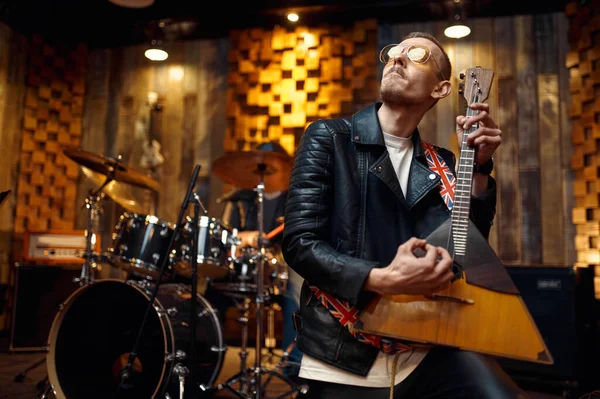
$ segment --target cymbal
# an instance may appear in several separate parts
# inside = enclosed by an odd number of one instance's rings
[[[245,189],[253,189],[260,183],[261,177],[261,171],[263,172],[264,192],[281,191],[287,190],[289,186],[289,180],[293,164],[293,158],[287,155],[276,152],[272,152],[259,150],[252,151],[243,151],[233,152],[222,156],[215,160],[212,165],[214,174],[225,182],[239,187]]]
[[[106,195],[125,209],[130,212],[141,214],[149,213],[143,204],[144,200],[140,194],[140,190],[130,185],[113,180],[104,186],[102,190]],[[103,185],[107,177],[81,165],[80,168],[86,177],[89,179],[95,184],[97,188]]]
[[[106,176],[112,173],[115,181],[127,183],[140,187],[149,189],[153,191],[158,191],[159,187],[159,183],[142,173],[127,166],[118,159],[101,156],[90,152],[85,151],[79,148],[69,147],[63,149],[63,153],[68,157],[77,163],[93,171]]]

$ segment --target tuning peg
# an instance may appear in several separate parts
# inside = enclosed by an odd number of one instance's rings
[[[459,76],[461,80],[465,78],[465,74],[464,72],[460,72],[460,75]]]

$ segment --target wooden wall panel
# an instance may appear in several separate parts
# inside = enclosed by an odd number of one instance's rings
[[[595,280],[596,297],[600,300],[600,241],[600,158],[599,154],[600,148],[600,99],[597,88],[600,83],[600,43],[597,39],[600,28],[600,10],[596,7],[578,2],[570,2],[566,8],[569,24],[568,38],[570,47],[566,57],[566,65],[569,69],[571,102],[569,113],[573,125],[572,140],[574,150],[571,160],[571,165],[575,174],[573,188],[575,203],[572,214],[572,220],[576,227],[575,245],[577,252],[577,267],[594,267],[596,275]]]
[[[127,185],[128,194],[141,205],[141,213],[153,214],[161,220],[175,223],[194,167],[201,163],[201,174],[196,187],[212,216],[215,199],[222,193],[211,190],[211,164],[217,156],[221,155],[225,130],[225,99],[227,67],[226,51],[230,48],[228,39],[176,42],[169,49],[169,58],[163,62],[152,62],[144,57],[145,46],[133,46],[107,50],[95,50],[90,53],[89,63],[98,65],[87,77],[90,90],[86,98],[83,139],[84,149],[108,157],[121,157],[126,165],[158,181],[161,187],[158,193]],[[103,243],[110,244],[112,231],[119,217],[126,209],[108,198],[103,202],[104,214],[101,229]],[[144,149],[153,139],[158,143],[165,162],[151,167],[145,163]],[[90,187],[90,182],[82,177],[78,201],[82,203]],[[86,212],[79,212],[76,225],[82,229],[86,224]],[[153,105],[149,100],[152,92],[158,102]],[[217,150],[213,152],[214,142],[218,143]]]
[[[496,96],[498,100],[497,121],[503,132],[502,144],[495,155],[496,172],[498,195],[496,230],[501,233],[497,248],[499,257],[506,262],[519,262],[521,258],[521,215],[520,188],[518,176],[519,167],[518,146],[519,141],[517,125],[517,103],[515,102],[517,86],[515,75],[516,66],[512,48],[515,39],[514,34],[514,22],[511,17],[498,18],[494,21],[496,58],[495,80],[498,87]]]
[[[448,39],[443,36],[444,23],[381,25],[379,36],[379,47],[401,40],[403,35],[413,30],[422,30],[438,38],[448,54],[453,65],[452,82],[456,90],[459,71],[476,66],[494,69],[495,75],[489,98],[491,113],[503,131],[503,143],[495,155],[496,168],[493,174],[498,184],[498,204],[496,217],[490,236],[490,243],[502,261],[508,265],[573,265],[575,261],[573,233],[574,226],[571,220],[571,197],[573,176],[570,172],[570,163],[566,164],[573,146],[571,139],[571,121],[564,115],[570,100],[567,83],[568,73],[565,63],[565,44],[556,38],[556,31],[564,31],[568,21],[563,13],[541,15],[491,18],[470,20],[472,33],[464,39]],[[463,103],[456,92],[436,105],[436,109],[419,127],[422,136],[458,153],[454,122],[455,116],[464,112]]]
[[[5,293],[7,300],[5,304],[10,302],[12,291],[4,289],[13,284],[14,277],[13,258],[10,253],[23,236],[15,233],[13,228],[15,209],[17,202],[17,186],[19,170],[22,125],[25,91],[26,93],[25,74],[27,70],[27,59],[28,43],[25,37],[13,31],[5,25],[0,24],[0,94],[0,146],[2,153],[0,160],[0,191],[11,190],[11,194],[5,200],[0,208],[0,292]],[[4,309],[0,309],[0,329],[7,327],[11,316]]]

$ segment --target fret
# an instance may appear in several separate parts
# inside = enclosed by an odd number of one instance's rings
[[[468,229],[468,225],[453,225],[453,230],[455,230],[455,232],[460,232],[465,231],[465,233]]]

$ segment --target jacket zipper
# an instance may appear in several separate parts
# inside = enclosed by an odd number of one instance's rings
[[[368,173],[368,168],[369,162],[364,152],[360,152],[363,158],[363,167],[361,170],[361,197],[360,212],[358,246],[357,256],[363,258],[364,256],[364,249],[365,243],[364,243],[366,234],[365,230],[366,220],[366,181],[366,177]]]

